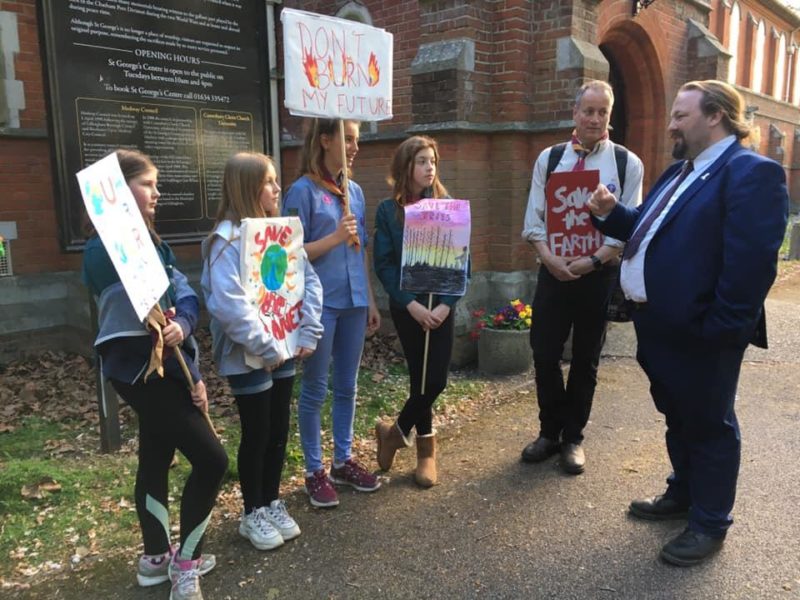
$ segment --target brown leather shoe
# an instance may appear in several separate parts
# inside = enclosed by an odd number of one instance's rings
[[[673,499],[667,498],[663,495],[658,495],[653,497],[635,500],[630,503],[629,507],[629,511],[632,516],[645,520],[660,521],[664,520],[683,519],[687,518],[689,509],[688,505],[680,503]]]
[[[685,567],[699,564],[713,555],[721,549],[724,542],[724,535],[720,537],[714,537],[692,530],[687,527],[684,531],[665,545],[660,552],[661,559],[673,565]]]
[[[540,462],[557,453],[560,445],[557,441],[551,440],[540,435],[537,439],[527,445],[523,450],[521,456],[521,460],[525,462],[534,463]]]
[[[585,464],[585,454],[580,444],[569,443],[571,444],[562,444],[561,448],[560,463],[562,468],[566,473],[576,475],[584,472]]]

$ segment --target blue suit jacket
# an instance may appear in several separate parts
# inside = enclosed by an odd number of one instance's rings
[[[699,337],[708,341],[745,346],[749,341],[767,347],[763,303],[776,275],[777,253],[785,234],[788,209],[788,197],[783,169],[775,162],[745,149],[736,141],[684,191],[668,212],[646,249],[644,274],[648,303],[647,311],[662,328],[664,335],[686,338]],[[593,219],[595,226],[604,233],[621,240],[629,240],[639,219],[680,168],[681,161],[667,168],[639,208],[629,209],[619,203],[603,222]]]

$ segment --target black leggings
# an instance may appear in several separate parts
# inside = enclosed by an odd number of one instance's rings
[[[156,555],[165,553],[170,549],[169,526],[165,516],[168,506],[168,472],[176,448],[186,457],[193,467],[182,492],[180,514],[180,542],[182,551],[189,535],[193,560],[200,556],[207,519],[213,507],[228,464],[227,454],[202,414],[193,404],[186,384],[169,378],[155,379],[143,383],[139,382],[132,385],[111,379],[114,389],[137,413],[139,424],[138,467],[135,488],[135,502],[143,537],[145,554]]]
[[[410,383],[409,396],[398,417],[398,424],[404,435],[408,436],[414,427],[418,436],[432,433],[433,405],[436,399],[446,387],[453,342],[454,331],[453,327],[454,319],[452,310],[445,321],[436,329],[430,331],[425,392],[421,394],[422,373],[424,353],[425,331],[407,310],[390,307],[391,316],[398,334],[408,366]]]
[[[268,505],[279,497],[279,489],[285,457],[289,426],[290,405],[294,376],[274,380],[271,388],[260,393],[239,395],[235,396],[239,413],[242,433],[238,453],[238,470],[245,510],[249,514],[253,509]]]

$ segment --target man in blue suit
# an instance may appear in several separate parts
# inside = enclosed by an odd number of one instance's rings
[[[672,108],[669,132],[674,143],[673,156],[680,160],[665,171],[641,206],[627,209],[600,185],[589,203],[595,225],[606,234],[627,242],[621,269],[621,284],[626,297],[635,304],[634,321],[638,342],[637,359],[649,379],[656,408],[666,416],[666,444],[673,471],[664,494],[630,503],[631,515],[651,521],[689,517],[686,529],[662,548],[660,558],[675,565],[688,566],[701,562],[720,549],[731,521],[740,459],[740,431],[733,406],[744,349],[750,342],[767,347],[763,303],[776,274],[777,253],[786,229],[788,201],[784,170],[776,163],[742,147],[740,142],[750,131],[743,119],[744,99],[727,83],[711,80],[690,82],[680,88]]]

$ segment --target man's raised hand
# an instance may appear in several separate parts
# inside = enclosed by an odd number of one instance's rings
[[[601,182],[590,197],[588,202],[588,206],[593,215],[597,217],[606,217],[613,209],[617,202],[615,197]]]

